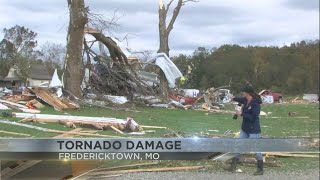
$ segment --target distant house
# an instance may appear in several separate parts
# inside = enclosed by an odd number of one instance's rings
[[[23,86],[24,84],[19,78],[16,73],[16,71],[14,67],[11,67],[9,71],[7,76],[5,77],[0,77],[0,87],[4,87],[17,88]]]
[[[49,84],[52,77],[52,75],[50,75],[46,66],[42,65],[32,65],[32,66],[29,71],[27,81],[27,86],[35,87],[44,85],[47,86]]]
[[[50,75],[45,65],[32,65],[30,69],[29,68],[28,76],[25,82],[20,79],[16,72],[17,72],[16,68],[12,67],[9,71],[7,76],[5,77],[0,77],[0,87],[4,87],[17,88],[25,85],[31,87],[45,86],[49,85],[50,81],[51,81],[52,75]],[[26,85],[25,83],[26,81]]]

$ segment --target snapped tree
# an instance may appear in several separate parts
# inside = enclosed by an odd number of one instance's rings
[[[198,2],[195,0],[178,0],[177,4],[174,10],[173,9],[173,14],[167,26],[167,21],[168,12],[172,3],[175,1],[171,0],[166,6],[163,1],[164,0],[159,0],[159,38],[160,42],[159,46],[158,53],[165,53],[168,57],[170,52],[169,43],[169,35],[173,28],[173,26],[178,16],[183,5],[187,2]],[[165,75],[160,69],[160,87],[161,91],[163,94],[164,98],[168,98],[168,83],[165,77]]]
[[[91,87],[100,89],[105,93],[116,92],[122,89],[123,91],[120,95],[133,95],[132,89],[138,89],[145,93],[152,92],[150,88],[148,88],[145,82],[141,81],[136,73],[129,64],[127,57],[112,38],[104,35],[103,32],[115,24],[115,19],[108,21],[104,20],[103,16],[89,12],[89,8],[85,7],[84,0],[67,0],[68,4],[70,17],[69,27],[67,41],[67,49],[65,61],[64,76],[64,88],[70,93],[78,98],[82,97],[81,85],[85,76],[86,70],[92,71],[91,60],[92,59],[102,64],[111,59],[113,61],[105,66],[105,68],[107,76],[99,77],[99,84]],[[94,51],[92,47],[95,42],[99,42],[99,49],[101,50],[105,47],[107,48],[109,54],[103,53],[100,55]],[[95,40],[91,41],[89,46],[85,38],[85,33],[90,34]],[[118,85],[122,85],[120,89]]]

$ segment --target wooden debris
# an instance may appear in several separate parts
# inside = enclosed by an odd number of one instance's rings
[[[10,108],[6,106],[5,105],[0,103],[0,110],[10,110]]]
[[[12,102],[0,99],[0,103],[1,103],[5,104],[10,105],[17,108],[26,108],[27,110],[27,106],[21,105],[17,103]]]
[[[84,133],[97,133],[99,131],[95,130],[87,130],[83,131],[80,132]]]
[[[132,164],[119,166],[104,168],[100,168],[95,170],[94,172],[106,171],[117,170],[115,169],[130,168],[134,167],[149,166],[156,165],[159,163],[157,162],[151,162],[149,163],[144,163]]]
[[[131,131],[135,132],[140,131],[138,123],[137,123],[131,118],[127,118],[126,128],[127,126]]]
[[[71,128],[76,128],[76,125],[74,123],[66,121],[59,121],[60,124],[64,124],[66,127]]]
[[[35,99],[32,100],[27,103],[30,103],[37,108],[40,109],[46,107],[44,105]]]
[[[1,170],[1,178],[4,179],[8,179],[13,176],[32,166],[41,162],[41,160],[35,160],[33,161],[27,161],[20,164],[16,167],[8,169],[7,168],[3,170]]]
[[[25,161],[18,163],[18,165],[12,168],[9,167],[1,171],[0,176],[1,174],[1,178],[6,179],[8,179],[13,176],[23,171],[28,168],[37,164],[41,162],[41,160],[35,160],[31,161]],[[54,138],[65,137],[71,137],[73,136],[69,133],[72,131],[70,131],[62,134],[54,137]],[[71,130],[74,132],[82,129],[79,128],[77,129]],[[67,134],[68,133],[70,134]]]
[[[289,157],[304,157],[315,158],[319,158],[319,155],[304,154],[290,153],[273,152],[268,152],[267,155],[270,156],[274,156]]]
[[[292,100],[293,103],[297,101],[296,100],[300,97],[299,96],[295,98]]]
[[[54,130],[52,129],[44,128],[21,123],[9,121],[0,120],[0,123],[8,124],[13,125],[25,127],[38,130],[51,133],[66,133],[67,131]],[[75,132],[68,132],[69,134],[80,135],[87,136],[104,137],[108,137],[121,138],[123,137],[117,136],[104,135],[98,134],[87,133]]]
[[[240,162],[241,163],[247,165],[256,165],[256,159],[254,158],[246,158],[242,159],[241,157]],[[265,166],[274,167],[281,167],[281,164],[280,163],[275,161],[274,162],[270,162],[266,161],[264,163]]]
[[[98,179],[104,178],[103,179],[107,178],[116,177],[122,176],[122,174],[114,174],[114,175],[100,176],[99,175]]]
[[[117,132],[121,134],[126,134],[124,133],[115,127],[111,125],[110,128]]]
[[[58,115],[42,114],[19,113],[18,113],[11,113],[7,116],[10,116],[18,118],[32,118],[30,119],[23,119],[22,122],[31,122],[29,121],[36,122],[57,122],[63,124],[64,124],[68,127],[73,128],[75,128],[77,123],[81,126],[94,128],[100,130],[106,129],[110,126],[112,126],[117,129],[121,131],[125,130],[125,129],[136,132],[141,130],[140,126],[131,118],[130,119],[129,117],[127,121],[121,119],[111,118],[97,117],[75,116]]]
[[[28,137],[32,135],[29,134],[19,133],[6,131],[0,130],[0,133],[10,134],[15,135],[24,136],[28,136]]]
[[[59,138],[64,137],[62,138],[68,137],[72,137],[72,134],[69,133],[75,132],[79,132],[83,129],[79,128],[75,128],[77,129],[74,129],[70,131],[64,133],[60,135],[53,137],[55,138]]]
[[[139,126],[143,128],[148,128],[161,129],[167,129],[167,127],[154,126],[150,126],[143,125]]]
[[[30,88],[30,89],[36,96],[44,101],[56,109],[56,110],[61,111],[72,109],[78,109],[79,107],[78,105],[66,99],[62,99],[57,97],[54,93],[50,92],[50,89],[46,88]]]
[[[192,170],[196,170],[204,168],[204,166],[187,166],[183,167],[169,167],[161,168],[143,169],[139,169],[123,170],[113,171],[109,171],[93,172],[89,174],[91,175],[103,175],[120,174],[130,173],[145,172],[158,172],[175,171],[181,171]]]

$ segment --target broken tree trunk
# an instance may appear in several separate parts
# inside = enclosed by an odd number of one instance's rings
[[[169,58],[170,47],[169,49],[169,36],[174,24],[177,17],[183,4],[183,0],[178,0],[178,3],[173,12],[173,14],[169,23],[167,27],[166,21],[168,13],[169,8],[173,0],[169,2],[165,8],[165,6],[163,2],[163,0],[159,0],[159,41],[160,41],[158,53],[162,52],[166,54]],[[162,94],[164,100],[168,99],[168,83],[166,79],[165,74],[160,70],[159,78],[160,80],[160,91]]]
[[[85,7],[84,0],[68,0],[69,12],[70,16],[68,33],[67,42],[67,51],[65,59],[65,69],[63,77],[64,83],[64,88],[75,96],[80,98],[82,94],[81,88],[82,78],[82,48],[84,36],[84,28],[87,21],[87,11]]]

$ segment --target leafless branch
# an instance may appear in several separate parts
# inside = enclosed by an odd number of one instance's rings
[[[120,18],[121,17],[117,15],[117,11],[115,11],[111,19],[107,19],[107,21],[103,14],[90,13],[92,12],[88,13],[88,26],[96,29],[101,32],[108,31],[108,33],[110,33],[120,26],[118,23],[117,23]]]
[[[166,14],[169,10],[170,6],[174,0],[171,0],[167,5],[166,10]]]
[[[190,2],[199,2],[199,0],[184,0],[182,3],[182,5],[185,5],[185,3]]]

